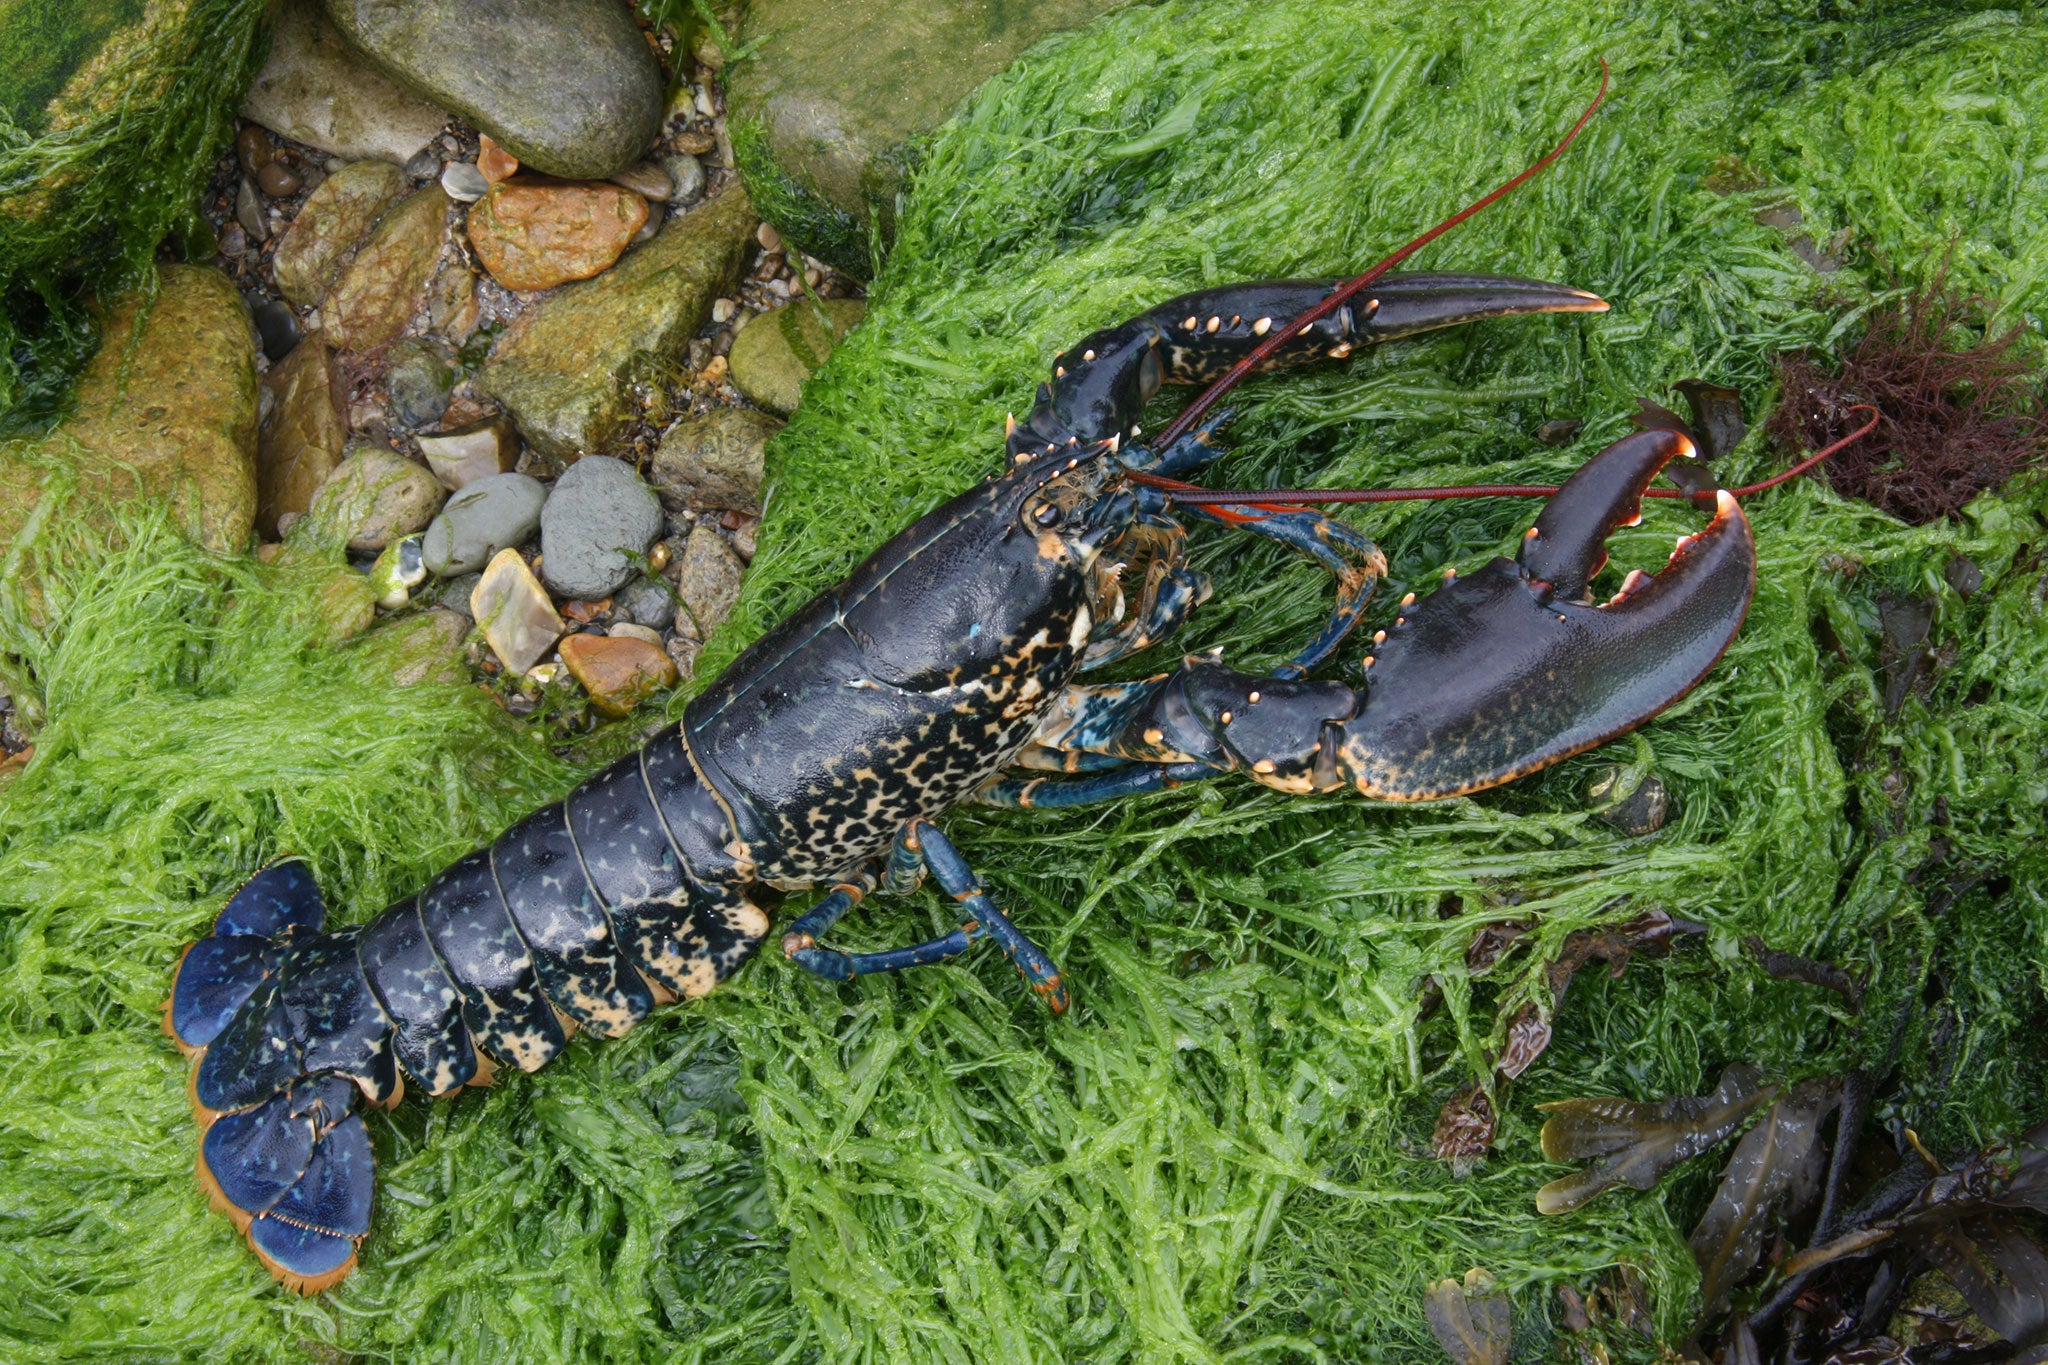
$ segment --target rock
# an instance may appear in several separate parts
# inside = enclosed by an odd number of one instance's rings
[[[465,117],[534,169],[569,178],[602,178],[637,160],[657,134],[665,95],[660,67],[625,6],[614,0],[496,0],[483,14],[468,0],[325,0],[327,11],[337,28],[381,69],[420,96]]]
[[[549,586],[562,595],[590,599],[604,598],[631,578],[637,568],[626,553],[643,556],[661,533],[663,521],[659,500],[628,464],[609,457],[591,456],[576,462],[557,480],[541,516],[542,574]]]
[[[676,588],[686,611],[678,614],[678,628],[687,620],[696,638],[703,639],[727,618],[738,596],[745,566],[722,538],[707,526],[693,528],[683,554],[673,572]]]
[[[406,188],[404,174],[385,161],[367,160],[353,163],[332,174],[310,194],[276,248],[272,267],[280,290],[291,302],[304,309],[321,301],[340,274],[345,257]]]
[[[272,24],[269,57],[249,89],[242,108],[242,116],[290,138],[351,161],[374,158],[400,166],[437,137],[448,117],[442,110],[414,96],[370,67],[339,35],[314,0],[282,0]]]
[[[596,280],[566,287],[505,332],[478,377],[479,387],[510,409],[525,439],[543,455],[563,459],[603,447],[636,410],[628,386],[646,362],[677,362],[686,354],[690,337],[706,320],[712,300],[735,287],[748,252],[755,220],[749,199],[735,186],[698,208],[671,220],[656,237]]]
[[[470,619],[471,608],[470,597],[481,578],[481,573],[472,572],[455,576],[442,584],[436,596],[437,604],[460,614],[466,620]]]
[[[673,512],[693,507],[758,511],[766,442],[784,425],[780,420],[750,409],[728,407],[681,420],[666,433],[651,462],[650,477],[665,506]]]
[[[237,222],[253,240],[260,242],[268,239],[270,232],[268,217],[251,180],[244,176],[238,186],[235,204],[235,216]]]
[[[427,576],[419,536],[407,536],[389,543],[371,567],[367,575],[371,592],[375,595],[377,605],[387,610],[398,610],[410,602],[410,590],[424,581]]]
[[[662,642],[662,635],[657,630],[628,621],[616,622],[605,630],[606,637],[617,639],[637,639],[660,649]]]
[[[452,351],[436,337],[412,337],[396,343],[388,354],[389,366],[386,373],[386,385],[392,417],[400,424],[410,427],[425,426],[438,420],[447,407],[455,376]]]
[[[515,467],[520,449],[515,429],[509,419],[498,416],[455,429],[417,438],[420,450],[438,479],[450,490],[459,490],[479,479],[511,471]]]
[[[468,233],[480,263],[501,285],[514,290],[536,290],[591,277],[611,267],[648,219],[648,202],[635,192],[610,184],[575,184],[519,179],[495,184],[469,214]]]
[[[470,270],[464,252],[447,250],[428,285],[426,304],[428,327],[435,333],[459,344],[467,339],[476,327],[480,314],[475,277]]]
[[[275,300],[267,300],[252,307],[252,316],[266,359],[274,364],[284,359],[296,345],[301,334],[296,316],[290,306]]]
[[[237,134],[234,143],[238,163],[245,174],[253,175],[274,158],[275,150],[269,136],[262,127],[251,124],[243,127]]]
[[[503,473],[475,479],[453,495],[428,527],[422,543],[423,563],[428,571],[439,576],[454,576],[475,572],[503,550],[528,542],[539,528],[548,492],[538,481],[519,473]]]
[[[345,535],[348,548],[361,553],[380,551],[394,539],[420,531],[431,520],[446,494],[427,469],[384,447],[364,443],[351,450],[323,484],[308,511],[307,522],[318,530],[311,532],[295,527],[297,534]]]
[[[1673,804],[1666,786],[1654,772],[1645,773],[1620,766],[1609,766],[1601,771],[1588,788],[1587,797],[1600,821],[1628,835],[1638,837],[1654,833],[1665,825]]]
[[[661,166],[673,185],[671,202],[681,205],[694,203],[703,193],[708,179],[702,162],[696,156],[681,152],[663,156]]]
[[[690,636],[681,633],[668,636],[664,642],[664,651],[675,665],[680,676],[687,677],[693,674],[696,661],[701,653],[703,643]]]
[[[619,593],[615,603],[615,610],[637,626],[658,631],[667,628],[674,618],[676,609],[674,598],[665,583],[654,578],[642,577]]]
[[[343,458],[346,434],[341,417],[334,372],[326,345],[316,336],[303,342],[265,378],[264,384],[276,401],[260,432],[256,466],[257,500],[255,528],[260,538],[271,541],[281,536],[280,518],[305,512],[323,483]]]
[[[471,617],[484,632],[486,640],[505,668],[514,673],[524,673],[543,657],[567,629],[516,549],[500,550],[488,565],[470,597]]]
[[[1983,570],[1970,558],[1961,554],[1954,554],[1944,565],[1943,576],[1951,587],[1966,600],[1975,596],[1983,588],[1984,578]]]
[[[450,162],[443,169],[440,180],[443,189],[453,200],[463,203],[472,203],[482,198],[488,191],[492,182],[486,179],[473,163]]]
[[[651,694],[678,681],[678,671],[660,645],[636,638],[578,634],[561,641],[560,652],[564,664],[589,694],[594,705],[609,716],[624,717]]]
[[[773,201],[796,212],[777,220],[784,233],[805,250],[865,279],[872,266],[868,237],[885,245],[893,229],[893,209],[912,141],[938,128],[975,88],[1047,34],[1083,25],[1122,0],[1041,0],[1029,5],[998,4],[995,0],[921,0],[915,4],[847,5],[841,0],[752,0],[738,36],[742,44],[758,44],[751,59],[729,68],[728,103],[742,175],[755,186],[786,177],[809,204],[787,195]]]
[[[471,620],[448,607],[439,606],[388,624],[363,643],[368,656],[372,656],[394,686],[407,687],[427,683],[459,685],[468,679],[462,656],[463,645],[471,628]]]
[[[403,168],[409,179],[415,182],[438,179],[442,171],[442,159],[433,147],[429,146],[414,155],[405,162]]]
[[[77,383],[74,413],[43,440],[0,441],[0,557],[13,547],[47,491],[52,498],[36,521],[88,512],[97,522],[115,501],[143,495],[168,499],[175,515],[195,538],[217,554],[242,550],[248,540],[256,510],[257,382],[254,340],[243,300],[227,276],[210,267],[162,265],[154,299],[137,290],[114,299],[103,317],[101,346]]]
[[[482,134],[479,139],[480,147],[476,165],[479,172],[488,183],[496,183],[510,178],[519,168],[519,161],[487,134]]]
[[[255,175],[257,185],[265,195],[272,197],[287,197],[297,193],[304,183],[301,177],[282,162],[274,160],[264,165]]]
[[[752,402],[785,415],[797,406],[802,383],[828,358],[835,345],[859,322],[865,311],[865,301],[800,299],[754,316],[738,331],[728,358],[733,382]]]
[[[353,261],[343,270],[323,311],[330,342],[338,348],[361,350],[391,342],[406,329],[420,304],[423,291],[440,255],[450,201],[438,185],[430,185],[401,200],[376,226]]]
[[[609,177],[612,183],[623,187],[653,202],[665,203],[675,195],[675,184],[664,167],[656,161],[642,161]]]

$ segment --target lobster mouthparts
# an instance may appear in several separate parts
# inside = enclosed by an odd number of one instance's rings
[[[1612,530],[1637,523],[1643,491],[1670,460],[1692,454],[1693,443],[1681,432],[1651,429],[1619,440],[1588,462],[1552,497],[1525,536],[1516,560],[1498,558],[1476,573],[1452,578],[1421,600],[1410,600],[1366,660],[1369,689],[1356,715],[1344,721],[1339,770],[1364,795],[1383,800],[1423,800],[1463,794],[1504,782],[1587,749],[1641,724],[1686,694],[1717,662],[1744,620],[1755,584],[1755,548],[1748,522],[1730,493],[1713,492],[1714,516],[1704,531],[1681,538],[1669,561],[1655,576],[1633,571],[1612,599],[1589,601],[1586,588],[1606,563],[1605,539]]]

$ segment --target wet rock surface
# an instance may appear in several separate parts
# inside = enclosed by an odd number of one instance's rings
[[[77,384],[75,414],[43,440],[0,447],[0,547],[11,546],[45,493],[164,497],[196,539],[217,552],[239,551],[247,542],[256,512],[257,379],[255,342],[244,302],[227,276],[209,267],[162,266],[154,299],[135,291],[114,300],[105,319],[100,349]]]
[[[679,624],[688,621],[699,639],[707,637],[730,613],[738,597],[745,566],[727,542],[708,526],[700,525],[692,530],[684,551],[674,569],[676,590],[684,605],[676,618]]]
[[[493,185],[470,212],[467,230],[480,262],[499,284],[514,290],[547,289],[569,281],[587,279],[610,268],[648,220],[648,201],[634,191],[610,184],[569,184],[520,178]]]
[[[569,178],[602,178],[636,161],[658,129],[663,103],[663,81],[658,65],[625,6],[613,0],[495,0],[485,22],[465,0],[416,0],[402,5],[379,0],[323,0],[335,26],[381,70],[420,96],[467,118],[532,168]]]
[[[423,426],[437,421],[446,409],[455,378],[452,350],[437,338],[423,336],[407,338],[393,345],[387,357],[388,364],[385,381],[393,418],[404,426]]]
[[[500,551],[487,565],[470,597],[471,617],[483,631],[491,648],[506,669],[518,674],[529,670],[546,655],[567,627],[515,548]]]
[[[861,320],[866,304],[858,300],[822,300],[801,299],[756,316],[741,329],[733,344],[729,360],[734,384],[751,400],[770,411],[787,414],[799,404],[802,383],[826,361],[836,344]]]
[[[625,716],[655,691],[675,684],[678,670],[659,644],[628,636],[578,634],[561,641],[560,652],[564,664],[589,695],[594,706],[610,716]]]
[[[346,431],[336,393],[336,376],[326,347],[318,337],[303,342],[263,380],[274,397],[269,415],[262,425],[258,443],[256,532],[267,540],[280,535],[280,519],[305,513],[320,487],[343,458]]]
[[[479,571],[500,551],[526,543],[538,530],[549,491],[535,479],[519,473],[502,473],[474,479],[449,499],[427,528],[422,545],[425,568],[434,575],[453,576]]]
[[[317,304],[338,279],[349,252],[364,238],[378,218],[406,191],[404,172],[384,161],[367,160],[354,162],[333,173],[308,197],[295,220],[280,239],[273,262],[276,283],[286,299],[303,308]]]
[[[341,274],[325,307],[329,340],[338,347],[358,350],[394,341],[410,324],[440,253],[450,201],[438,185],[431,185],[404,198],[380,220],[352,262]]]
[[[650,464],[650,478],[668,509],[678,511],[690,506],[758,512],[767,441],[785,424],[772,416],[744,408],[719,408],[680,421],[665,434]]]
[[[662,531],[663,519],[659,501],[630,465],[609,457],[591,456],[577,462],[558,479],[541,516],[542,575],[553,590],[567,596],[591,599],[606,597],[628,581],[637,569],[629,554],[644,557]]]
[[[445,492],[429,471],[387,448],[363,443],[350,451],[321,487],[307,515],[321,529],[345,537],[348,548],[361,553],[380,551],[393,540],[423,529],[441,505]]]
[[[631,409],[626,391],[637,365],[681,358],[692,334],[708,319],[713,300],[733,287],[753,241],[754,213],[744,193],[735,185],[701,207],[669,222],[658,235],[597,279],[565,287],[502,336],[479,376],[479,388],[509,408],[526,440],[543,453],[560,459],[603,447],[627,419]]]
[[[520,448],[517,436],[508,418],[497,416],[442,433],[421,436],[418,441],[421,452],[438,479],[451,490],[459,490],[480,479],[509,472],[515,468]]]
[[[315,0],[282,0],[272,21],[270,54],[243,101],[242,116],[293,139],[348,160],[375,158],[400,166],[427,147],[447,121],[444,110],[412,94],[374,69],[338,32]]]

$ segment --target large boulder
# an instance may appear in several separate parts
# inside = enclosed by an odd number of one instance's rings
[[[113,502],[140,496],[165,498],[197,541],[217,552],[240,550],[248,541],[256,509],[257,380],[254,337],[244,303],[229,278],[210,267],[161,266],[156,292],[133,291],[114,300],[105,313],[101,348],[78,382],[75,414],[42,440],[0,443],[0,558],[26,528],[81,513],[99,519]]]
[[[749,198],[735,185],[711,201],[667,224],[659,234],[598,278],[564,287],[502,335],[478,377],[479,387],[506,406],[527,442],[546,456],[571,459],[604,446],[633,413],[629,386],[642,365],[673,363],[686,352],[690,336],[707,321],[713,300],[734,288],[753,241],[756,221]]]
[[[243,117],[286,136],[349,160],[376,159],[401,165],[428,146],[447,122],[446,113],[377,72],[336,30],[314,0],[282,0],[273,21],[268,59],[247,92],[241,111]]]
[[[642,158],[659,129],[664,93],[660,67],[625,5],[616,0],[497,0],[485,7],[468,0],[323,0],[336,27],[378,67],[413,92],[472,121],[532,169],[570,178],[604,178]]]
[[[742,45],[756,45],[752,59],[728,69],[730,108],[739,167],[773,225],[794,244],[864,279],[893,232],[893,206],[916,140],[944,123],[974,89],[1043,37],[1084,24],[1125,0],[1041,0],[1026,6],[995,0],[946,0],[850,5],[841,0],[752,0],[740,34]]]

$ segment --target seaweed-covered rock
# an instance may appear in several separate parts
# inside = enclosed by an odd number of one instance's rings
[[[304,513],[323,482],[342,459],[346,435],[327,346],[317,336],[303,341],[264,379],[274,398],[268,419],[262,424],[257,451],[257,534],[271,541],[279,535],[281,517]]]
[[[342,349],[365,349],[392,341],[403,332],[418,309],[442,248],[449,200],[438,185],[428,185],[400,202],[387,213],[337,281],[326,307],[326,329],[331,342]]]
[[[307,520],[323,531],[345,536],[349,549],[364,553],[379,551],[396,538],[417,532],[429,523],[446,494],[429,471],[385,447],[365,443],[354,448],[325,481],[308,512]]]
[[[754,316],[737,334],[729,356],[733,382],[748,398],[765,408],[787,415],[798,405],[803,382],[824,363],[836,345],[865,315],[864,300],[815,300],[804,298]]]
[[[272,23],[270,55],[246,93],[242,116],[288,137],[349,160],[373,158],[400,166],[427,147],[446,123],[446,113],[383,76],[341,37],[315,0],[283,0]]]
[[[752,245],[756,220],[748,197],[736,185],[692,212],[671,220],[658,235],[596,279],[566,287],[508,330],[499,340],[478,378],[479,387],[509,408],[524,438],[544,455],[567,459],[604,446],[633,411],[628,386],[640,365],[673,363],[684,354],[690,337],[708,318],[713,299],[733,288]]]
[[[189,531],[208,548],[223,553],[245,545],[256,513],[257,384],[254,339],[242,299],[226,276],[209,267],[163,266],[154,298],[139,290],[116,299],[106,314],[101,349],[78,383],[76,414],[41,441],[0,442],[0,549],[11,545],[45,496],[55,497],[46,514],[69,500],[91,507],[101,498],[167,497]]]
[[[747,10],[740,41],[761,44],[752,59],[730,69],[731,111],[744,132],[734,140],[742,171],[776,228],[802,248],[863,279],[871,269],[870,237],[884,244],[893,233],[894,203],[914,138],[935,130],[976,87],[1046,35],[1080,26],[1123,0],[1047,0],[1021,7],[990,0],[921,0],[916,4],[846,5],[835,0],[754,0]]]
[[[607,596],[633,576],[635,566],[629,554],[643,556],[661,533],[663,519],[659,500],[628,464],[609,457],[591,456],[577,462],[557,480],[541,516],[543,578],[562,596],[594,600]]]
[[[630,164],[643,154],[659,128],[664,89],[659,66],[626,7],[615,0],[496,0],[485,13],[465,0],[413,0],[403,5],[380,0],[324,0],[328,13],[342,33],[379,67],[409,89],[469,119],[534,169],[569,178],[602,178]]]
[[[374,223],[407,188],[403,171],[385,161],[363,160],[350,163],[327,177],[308,197],[275,249],[273,272],[281,294],[303,309],[317,304],[337,280],[348,252],[365,237]]]
[[[664,436],[650,465],[650,476],[665,505],[674,511],[693,506],[758,512],[767,441],[784,425],[779,419],[747,408],[723,407],[678,421]]]

